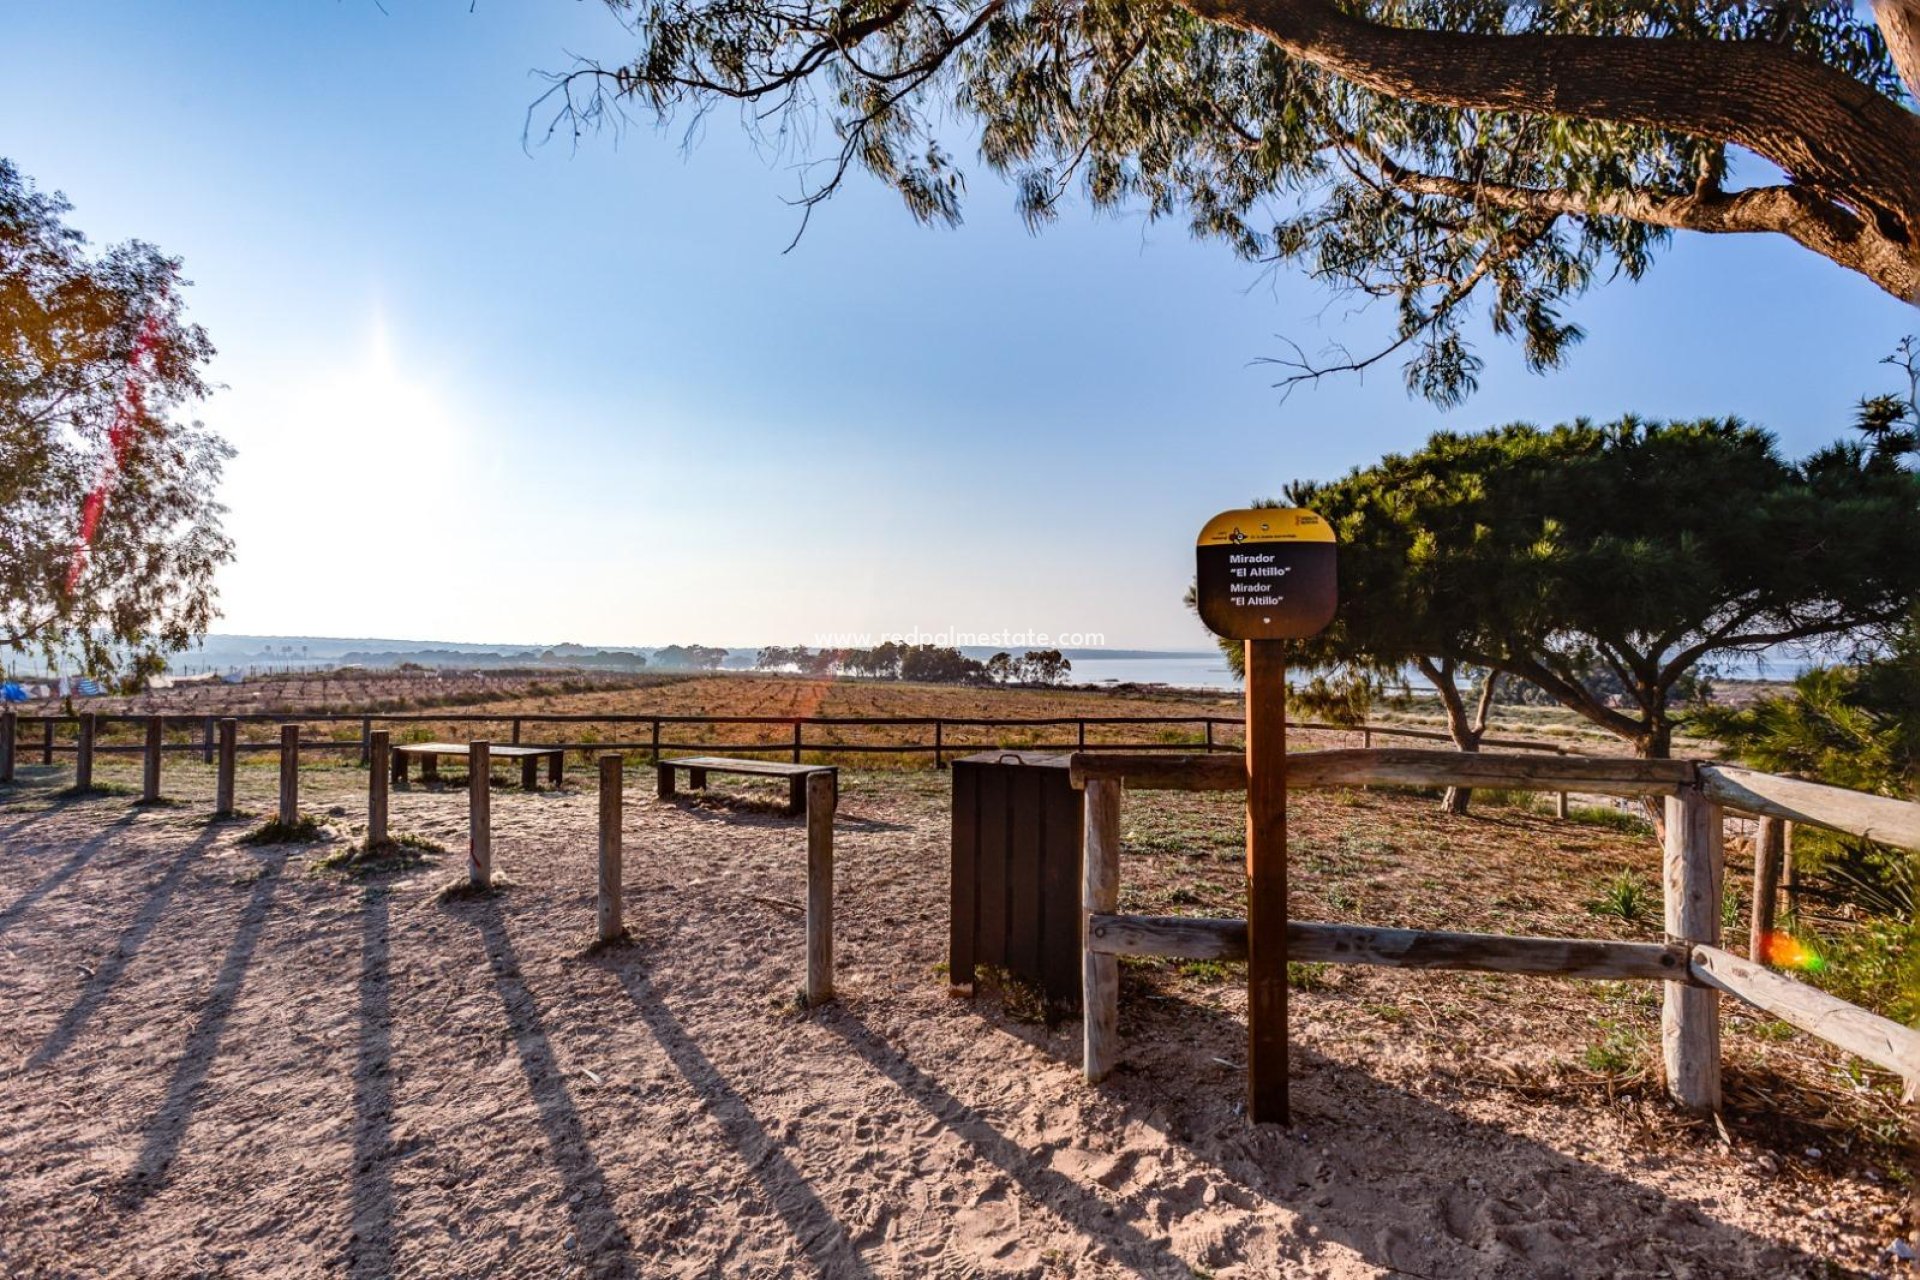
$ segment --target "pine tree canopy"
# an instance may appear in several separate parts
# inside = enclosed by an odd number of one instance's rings
[[[1333,288],[1388,302],[1396,311],[1395,335],[1370,354],[1291,361],[1290,382],[1399,358],[1410,391],[1447,404],[1471,394],[1483,363],[1468,335],[1476,311],[1538,371],[1559,365],[1582,335],[1566,306],[1597,281],[1643,275],[1673,231],[1780,234],[1909,301],[1920,296],[1920,124],[1908,93],[1920,78],[1920,0],[1757,2],[1730,0],[715,0],[609,0],[638,45],[625,65],[582,64],[556,75],[533,120],[574,132],[633,113],[697,126],[714,107],[734,103],[747,130],[812,162],[801,198],[809,213],[857,168],[891,186],[922,221],[958,223],[966,184],[956,150],[977,146],[980,162],[1014,182],[1021,213],[1038,228],[1077,190],[1095,209],[1135,208],[1185,225],[1259,264],[1297,263]]]

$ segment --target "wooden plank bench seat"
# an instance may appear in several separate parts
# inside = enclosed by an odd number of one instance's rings
[[[833,778],[835,795],[837,800],[837,767],[721,757],[680,757],[656,762],[659,799],[672,799],[675,794],[675,769],[686,769],[688,776],[688,786],[694,790],[705,789],[708,773],[716,773],[785,778],[789,780],[788,815],[798,815],[806,810],[806,778],[817,773],[826,773]]]
[[[489,744],[489,760],[518,759],[521,763],[521,784],[524,790],[537,790],[537,767],[542,756],[548,760],[549,786],[557,788],[562,784],[565,750],[559,747]],[[470,758],[470,746],[466,744],[428,742],[420,743],[392,744],[391,751],[393,781],[403,783],[407,780],[408,758],[417,756],[421,762],[421,779],[426,781],[437,779],[437,760],[441,755]]]

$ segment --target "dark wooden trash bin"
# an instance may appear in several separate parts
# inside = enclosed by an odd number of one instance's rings
[[[1014,751],[990,751],[954,760],[950,908],[950,981],[971,985],[978,965],[999,966],[1041,989],[1051,1010],[1077,1011],[1080,1001],[1080,912],[1083,800],[1070,782],[1066,756]]]

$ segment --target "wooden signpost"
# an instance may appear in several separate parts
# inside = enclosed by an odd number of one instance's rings
[[[1287,1007],[1286,726],[1285,641],[1314,635],[1332,621],[1336,606],[1336,554],[1331,527],[1313,512],[1277,508],[1228,511],[1208,522],[1197,541],[1197,602],[1202,621],[1219,636],[1244,642],[1247,793],[1247,905],[1249,1009],[1248,1116],[1254,1123],[1288,1123]]]

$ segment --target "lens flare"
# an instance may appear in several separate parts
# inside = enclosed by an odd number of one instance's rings
[[[1781,967],[1816,973],[1825,969],[1826,961],[1821,955],[1805,942],[1783,931],[1767,934],[1763,941],[1763,961]]]

